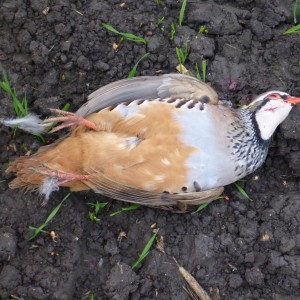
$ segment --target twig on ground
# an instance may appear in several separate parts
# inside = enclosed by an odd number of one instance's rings
[[[192,275],[186,270],[181,266],[179,264],[175,258],[174,256],[173,258],[174,260],[179,270],[179,271],[185,280],[196,294],[198,296],[200,300],[212,300],[205,290],[204,290]]]

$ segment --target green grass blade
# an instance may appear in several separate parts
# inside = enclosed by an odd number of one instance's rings
[[[119,35],[128,40],[131,41],[139,43],[144,43],[146,46],[147,42],[144,38],[142,38],[130,33],[126,33],[120,32],[109,24],[106,23],[102,23],[102,26],[106,28],[108,30],[114,33]]]
[[[138,204],[133,204],[127,207],[122,208],[121,210],[114,212],[110,214],[110,217],[117,215],[125,211],[130,211],[138,209],[141,206]]]
[[[198,66],[197,62],[195,66],[196,68],[196,76],[198,80],[202,81],[202,80]]]
[[[164,18],[163,16],[161,19],[160,17],[157,21],[157,24],[158,26],[163,22]]]
[[[40,233],[45,233],[47,234],[48,232],[42,229],[46,226],[44,224],[42,225],[41,226],[37,228],[32,226],[29,226],[29,229],[34,230],[34,234],[27,240],[31,240],[33,239]]]
[[[3,70],[2,75],[4,81],[0,82],[0,88],[1,88],[12,97],[13,102],[13,106],[17,117],[19,117],[26,116],[28,113],[28,109],[26,97],[23,98],[22,102],[17,98],[17,94],[15,89],[12,89],[7,76],[5,72]]]
[[[42,224],[41,226],[37,228],[32,226],[29,226],[29,229],[34,230],[34,232],[32,236],[28,239],[29,241],[35,238],[39,233],[44,232],[46,233],[46,231],[43,231],[43,228],[48,224]]]
[[[109,202],[99,202],[97,201],[94,207],[95,213],[98,213],[100,209],[101,209],[105,208],[108,203]]]
[[[198,206],[197,210],[192,213],[196,213],[202,210],[210,204],[210,202],[206,202]]]
[[[106,28],[108,30],[120,35],[121,33],[109,24],[105,23],[102,23],[102,26]]]
[[[15,110],[17,116],[20,117],[23,115],[24,116],[26,115],[24,110],[23,107],[22,103],[19,101],[16,95],[16,90],[14,89],[12,89],[12,94],[14,110]]]
[[[235,183],[234,184],[234,185],[241,194],[250,201],[252,202],[253,200],[247,193],[239,184]]]
[[[141,261],[145,259],[145,258],[149,253],[149,251],[154,242],[159,230],[158,228],[157,230],[153,235],[144,248],[140,256],[136,262],[132,265],[132,269],[134,269]]]
[[[88,212],[89,218],[90,220],[94,222],[99,222],[100,220],[100,218],[97,218],[95,213],[90,211]]]
[[[183,21],[186,7],[187,1],[188,0],[183,0],[180,12],[179,19],[179,25],[182,26]]]
[[[210,202],[207,202],[200,204],[194,212],[191,213],[194,214],[202,210],[214,201],[215,201],[215,200],[219,200],[224,199],[224,196],[220,196],[214,199],[213,200],[213,201]]]
[[[13,104],[16,112],[18,116],[19,117],[26,116],[28,113],[27,106],[27,102],[25,97],[22,101],[22,102],[19,101],[16,95],[16,92],[14,88]]]
[[[98,201],[95,203],[88,203],[88,205],[89,205],[93,208],[95,213],[97,214],[100,210],[101,209],[105,208],[108,203],[109,202],[98,202]]]
[[[68,193],[63,199],[54,209],[47,218],[45,222],[46,223],[48,224],[54,217],[57,213],[64,201],[69,197],[71,193]]]
[[[29,228],[35,230],[34,234],[27,240],[31,240],[33,239],[41,232],[42,232],[43,228],[49,224],[49,223],[54,217],[57,213],[64,201],[69,197],[71,193],[68,193],[63,199],[52,211],[49,215],[44,223],[40,226],[36,228],[31,226],[29,226]]]
[[[63,106],[62,110],[64,111],[68,111],[71,105],[69,104],[71,103],[67,103]]]
[[[297,33],[300,31],[300,24],[297,25],[287,30],[283,33],[284,35],[288,34],[292,34]]]
[[[16,90],[11,88],[11,86],[8,80],[8,78],[5,72],[3,70],[2,74],[4,81],[0,83],[0,88],[1,88],[8,94],[12,97],[13,106],[17,117],[19,118],[28,115],[28,104],[26,96],[26,94],[21,101],[18,99]],[[39,137],[41,141],[45,144],[45,140],[43,136],[40,134],[33,134]],[[13,129],[14,136],[19,125],[16,125]]]
[[[4,69],[2,72],[2,76],[4,81],[2,82],[0,82],[0,87],[5,91],[11,95],[11,89],[6,73],[5,74]]]
[[[170,38],[170,40],[173,41],[174,39],[174,38],[176,31],[175,25],[173,22],[171,25]]]
[[[202,60],[202,76],[203,82],[206,82],[206,76],[207,66],[207,62],[206,60]]]
[[[24,113],[27,113],[28,115],[28,106],[27,102],[26,95],[25,95],[22,100],[21,103],[22,108],[24,109]]]
[[[198,34],[203,34],[203,33],[207,34],[208,32],[208,30],[205,25],[201,25],[199,29],[197,34],[200,35]]]
[[[46,144],[46,140],[45,140],[44,136],[39,133],[35,133],[34,135],[38,137],[43,144]]]
[[[179,63],[182,64],[182,60],[181,51],[180,52],[181,49],[176,47],[176,52],[178,59]]]
[[[149,53],[147,53],[143,55],[136,63],[130,72],[128,76],[128,78],[131,78],[136,76],[136,74],[137,68],[141,61],[145,59],[145,58],[149,56]]]
[[[182,67],[184,63],[184,56],[183,52],[181,48],[177,48],[176,46],[176,53],[178,58],[179,64],[179,71],[182,75],[183,74],[183,70]]]
[[[142,38],[130,33],[121,33],[122,36],[126,39],[134,42],[147,44],[146,40],[143,38]]]

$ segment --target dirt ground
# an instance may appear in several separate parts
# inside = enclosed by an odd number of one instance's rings
[[[54,194],[45,207],[37,195],[9,189],[8,184],[12,177],[3,173],[9,162],[28,151],[35,152],[42,143],[35,137],[19,131],[14,137],[9,129],[0,126],[0,299],[13,299],[185,299],[189,299],[184,282],[172,258],[173,257],[192,274],[213,299],[257,299],[300,300],[300,206],[299,185],[300,165],[300,108],[296,108],[276,132],[265,165],[241,183],[254,201],[248,201],[231,185],[224,190],[230,201],[221,200],[213,202],[199,214],[176,214],[144,207],[111,217],[111,213],[129,205],[91,193],[72,193],[49,225],[43,229],[54,232],[59,236],[54,240],[47,234],[41,234],[31,242],[27,240],[33,233],[28,227],[42,225],[49,214],[68,192],[66,189]],[[126,0],[122,6],[119,0],[93,0],[87,1],[65,0],[0,0],[0,67],[6,70],[10,81],[20,97],[26,94],[30,110],[44,116],[49,116],[48,108],[61,108],[69,101],[73,112],[85,101],[87,95],[101,86],[127,76],[137,59],[147,52],[151,54],[139,66],[137,75],[153,75],[174,72],[178,63],[175,47],[182,47],[188,39],[190,49],[186,67],[194,71],[196,62],[200,65],[203,58],[208,62],[207,79],[220,94],[221,99],[229,99],[236,103],[248,94],[258,94],[269,89],[279,89],[300,96],[300,35],[282,35],[283,31],[293,26],[293,0],[240,0],[188,1],[184,23],[181,27],[177,25],[174,40],[170,40],[171,22],[177,23],[181,4],[174,0]],[[153,247],[146,259],[133,271],[131,267],[152,235],[151,226],[154,222],[159,229],[158,238],[164,240],[164,253]],[[117,51],[112,50],[113,43],[118,43],[119,37],[103,28],[102,22],[109,23],[122,32],[129,32],[147,38],[147,45],[123,41]],[[109,200],[110,206],[98,214],[100,222],[92,222],[88,216],[90,204]],[[0,117],[15,117],[11,99],[2,92]],[[209,32],[197,35],[200,25],[205,25]],[[117,236],[123,231],[127,235],[120,241]],[[53,135],[46,138],[49,143],[59,136]],[[159,26],[156,21],[163,17],[163,21]]]

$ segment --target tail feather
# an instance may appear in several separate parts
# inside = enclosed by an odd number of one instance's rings
[[[9,173],[15,173],[17,177],[14,179],[9,183],[9,187],[12,189],[21,188],[25,187],[33,190],[37,190],[43,181],[44,180],[44,176],[33,170],[37,169],[37,171],[40,167],[41,162],[35,159],[33,159],[27,156],[23,156],[23,157],[18,158],[12,165],[7,168],[6,172]]]
[[[58,190],[60,186],[68,187],[72,190],[76,190],[77,191],[89,189],[89,187],[84,183],[85,175],[80,175],[82,172],[82,152],[80,139],[69,137],[55,144],[52,145],[32,156],[24,156],[19,158],[8,167],[6,171],[8,173],[13,173],[17,176],[9,183],[9,187],[13,189],[20,188],[24,188],[31,191],[38,191],[40,195],[44,196],[47,200],[52,192]]]

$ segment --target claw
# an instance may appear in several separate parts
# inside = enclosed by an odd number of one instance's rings
[[[93,130],[96,130],[96,125],[92,122],[85,119],[80,115],[79,115],[69,112],[56,109],[50,109],[51,112],[61,116],[46,119],[43,123],[44,125],[48,125],[49,126],[53,125],[53,123],[61,122],[64,123],[59,126],[57,126],[50,131],[50,133],[56,132],[64,128],[81,125],[85,126]]]

